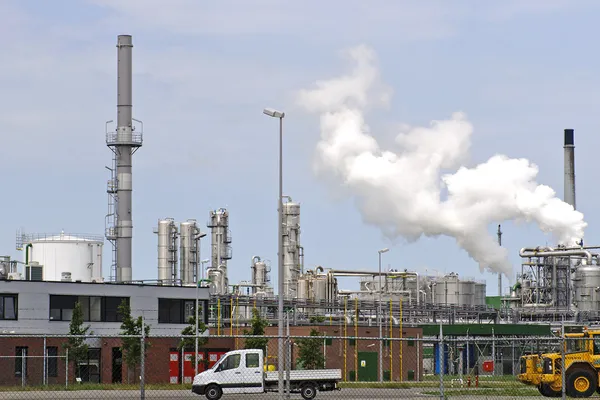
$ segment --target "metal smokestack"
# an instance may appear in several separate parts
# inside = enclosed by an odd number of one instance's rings
[[[117,44],[118,62],[117,103],[117,125],[116,132],[107,133],[107,144],[114,153],[114,163],[111,182],[113,190],[112,194],[113,202],[112,227],[107,228],[107,239],[111,240],[114,246],[116,255],[112,263],[116,282],[132,281],[132,155],[142,144],[142,132],[134,132],[132,113],[132,35],[119,35]]]
[[[573,206],[576,210],[576,198],[575,175],[574,130],[572,129],[564,129],[564,134],[564,201]]]

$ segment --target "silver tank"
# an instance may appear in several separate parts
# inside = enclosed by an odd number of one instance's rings
[[[310,277],[301,277],[298,281],[297,294],[297,298],[303,300],[308,298],[309,287],[310,283]]]
[[[484,306],[486,303],[486,283],[480,282],[476,282],[474,286],[475,293],[474,297],[475,305],[480,306]]]
[[[458,276],[454,275],[450,275],[437,279],[437,283],[435,289],[435,303],[443,305],[458,305],[460,301],[459,290],[459,281]]]
[[[316,275],[312,283],[312,289],[313,297],[314,301],[323,301],[327,300],[327,275]]]
[[[597,290],[600,286],[600,266],[596,265],[586,265],[584,266],[579,266],[576,270],[573,278],[574,294],[574,298],[578,309],[584,311],[596,311],[600,310],[600,294]]]
[[[284,269],[283,273],[284,283],[284,293],[286,297],[291,298],[296,297],[297,282],[299,277],[301,268],[300,255],[300,204],[289,201],[283,204],[283,259]]]
[[[176,224],[172,218],[158,220],[158,226],[156,232],[158,235],[158,280],[171,282],[172,280],[177,279],[177,236],[178,234]]]
[[[475,304],[474,295],[475,297],[475,281],[466,280],[464,281],[459,281],[459,305],[471,306]]]
[[[197,273],[198,244],[196,238],[199,232],[196,220],[190,219],[185,222],[180,222],[180,275],[183,284],[191,284],[198,278]]]
[[[475,296],[475,282],[471,280],[460,280],[457,274],[452,273],[440,278],[438,278],[436,282],[435,293],[435,301],[437,304],[448,305],[473,305]]]
[[[209,287],[209,293],[214,295],[215,294],[222,294],[222,278],[221,273],[218,269],[212,268],[207,269],[207,276],[210,282]]]

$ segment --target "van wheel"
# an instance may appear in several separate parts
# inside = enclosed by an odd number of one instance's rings
[[[208,400],[219,400],[222,396],[222,390],[218,385],[214,384],[211,384],[206,388],[205,395]]]
[[[317,393],[316,387],[312,384],[305,384],[301,389],[301,396],[306,400],[310,400],[314,399]]]
[[[579,369],[581,370],[576,370],[569,374],[567,378],[567,393],[570,397],[579,398],[584,398],[589,397],[596,391],[597,387],[597,377],[593,373],[589,371],[584,369]]]

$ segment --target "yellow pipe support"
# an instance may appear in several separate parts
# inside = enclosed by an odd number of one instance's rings
[[[393,381],[393,327],[393,318],[392,320],[393,312],[392,314],[393,308],[393,301],[391,297],[390,296],[390,301],[389,306],[390,304],[389,312],[390,316],[389,321],[389,332],[390,336],[389,345],[390,345],[389,352],[390,358],[390,381]]]
[[[220,298],[218,298],[217,303],[217,336],[220,336],[221,316],[221,311]]]
[[[344,298],[344,342],[343,346],[344,358],[344,381],[348,380],[347,379],[347,322],[346,318],[347,314],[347,298]]]
[[[358,345],[359,345],[357,337],[358,337],[358,298],[355,298],[355,337],[354,341],[355,347],[355,381],[358,382]]]
[[[402,297],[400,297],[400,312],[399,329],[400,347],[399,352],[400,350],[399,362],[400,382],[404,381],[403,380],[403,365],[402,367],[403,359],[403,344],[402,340],[403,334],[402,329],[403,331],[403,308]]]

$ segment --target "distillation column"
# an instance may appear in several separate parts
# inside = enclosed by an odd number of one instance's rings
[[[284,296],[287,298],[296,298],[298,280],[301,269],[300,253],[301,255],[300,236],[300,205],[293,202],[288,196],[288,201],[283,204],[283,236],[284,284]]]
[[[178,260],[177,253],[179,232],[178,231],[175,222],[172,218],[158,220],[158,226],[155,232],[158,234],[158,279],[161,284],[174,284],[178,278],[177,265]]]
[[[199,242],[201,233],[196,221],[195,219],[190,219],[180,224],[180,228],[181,236],[180,240],[181,254],[181,261],[180,263],[182,284],[192,284],[198,280],[199,248]]]
[[[226,209],[222,208],[210,212],[207,227],[211,228],[211,265],[208,272],[209,280],[212,276],[219,277],[219,282],[213,282],[216,289],[216,294],[224,294],[228,292],[227,260],[232,259],[231,242],[231,238],[228,221],[229,217],[229,213]]]

